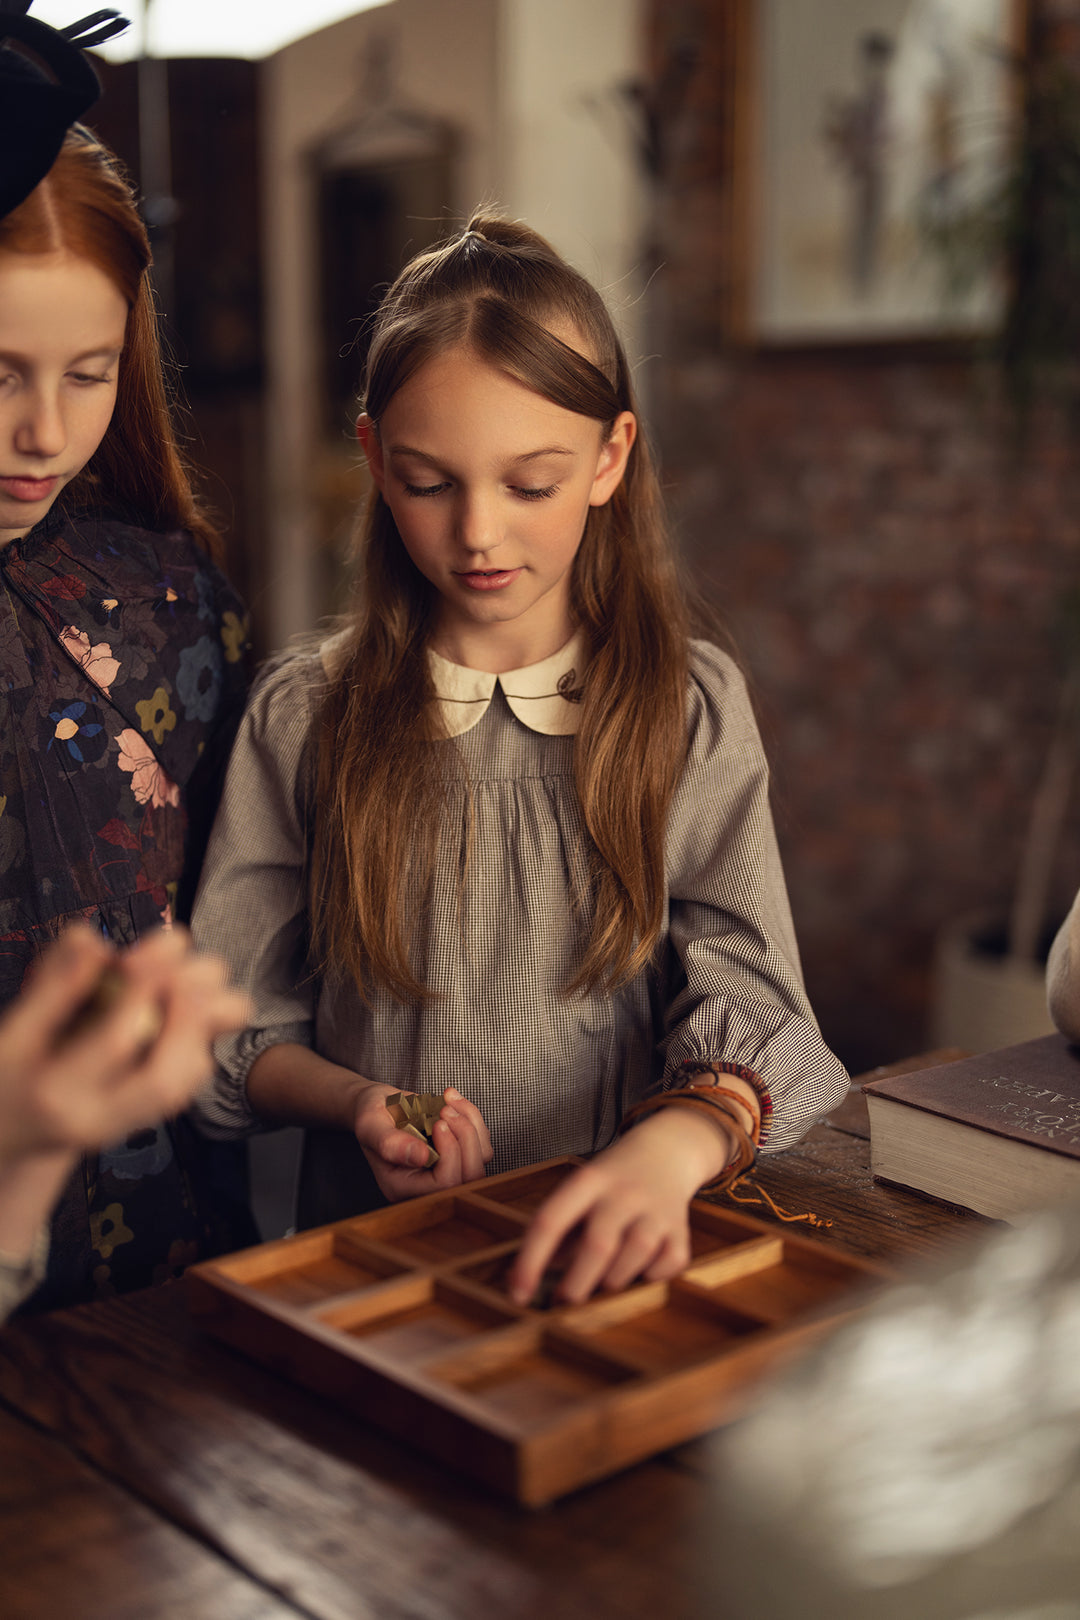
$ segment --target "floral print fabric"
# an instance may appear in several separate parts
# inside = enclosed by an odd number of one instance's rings
[[[204,553],[186,533],[157,534],[118,521],[50,519],[0,550],[0,1006],[16,994],[32,958],[73,916],[88,918],[121,945],[173,919],[191,881],[185,870],[189,798],[212,794],[215,760],[244,700],[246,623],[240,603]],[[203,1145],[183,1120],[138,1134],[88,1161],[63,1200],[54,1227],[50,1274],[42,1300],[51,1304],[160,1281],[228,1239],[214,1230]]]

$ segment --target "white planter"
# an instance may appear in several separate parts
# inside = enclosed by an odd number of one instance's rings
[[[941,931],[936,948],[931,1016],[931,1041],[934,1046],[958,1046],[974,1052],[988,1051],[1051,1033],[1054,1027],[1047,1011],[1044,968],[1034,964],[1014,961],[986,947],[984,942],[1002,936],[1001,917],[984,912],[965,915]]]

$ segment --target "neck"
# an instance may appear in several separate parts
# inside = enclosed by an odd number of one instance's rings
[[[497,675],[536,664],[556,654],[573,636],[573,625],[565,625],[545,635],[528,635],[513,625],[486,627],[475,633],[459,628],[449,630],[436,628],[430,643],[434,651],[450,662],[462,667]]]
[[[554,655],[570,640],[575,628],[568,593],[563,589],[549,592],[523,611],[501,620],[482,621],[455,610],[454,605],[443,601],[436,613],[429,643],[440,655],[459,666],[497,675],[536,664]]]

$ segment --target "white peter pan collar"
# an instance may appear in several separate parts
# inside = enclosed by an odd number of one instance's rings
[[[576,734],[580,720],[580,685],[586,662],[584,638],[579,631],[561,650],[541,662],[497,675],[453,664],[429,648],[429,666],[448,736],[458,736],[473,728],[485,714],[498,684],[515,718],[539,734],[561,736]]]

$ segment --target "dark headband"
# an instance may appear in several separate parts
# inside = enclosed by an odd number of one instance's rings
[[[129,24],[113,10],[102,10],[60,31],[26,15],[32,0],[0,0],[0,219],[24,201],[53,166],[68,129],[97,101],[102,86],[84,50],[121,33]],[[11,48],[13,42],[25,49]]]

